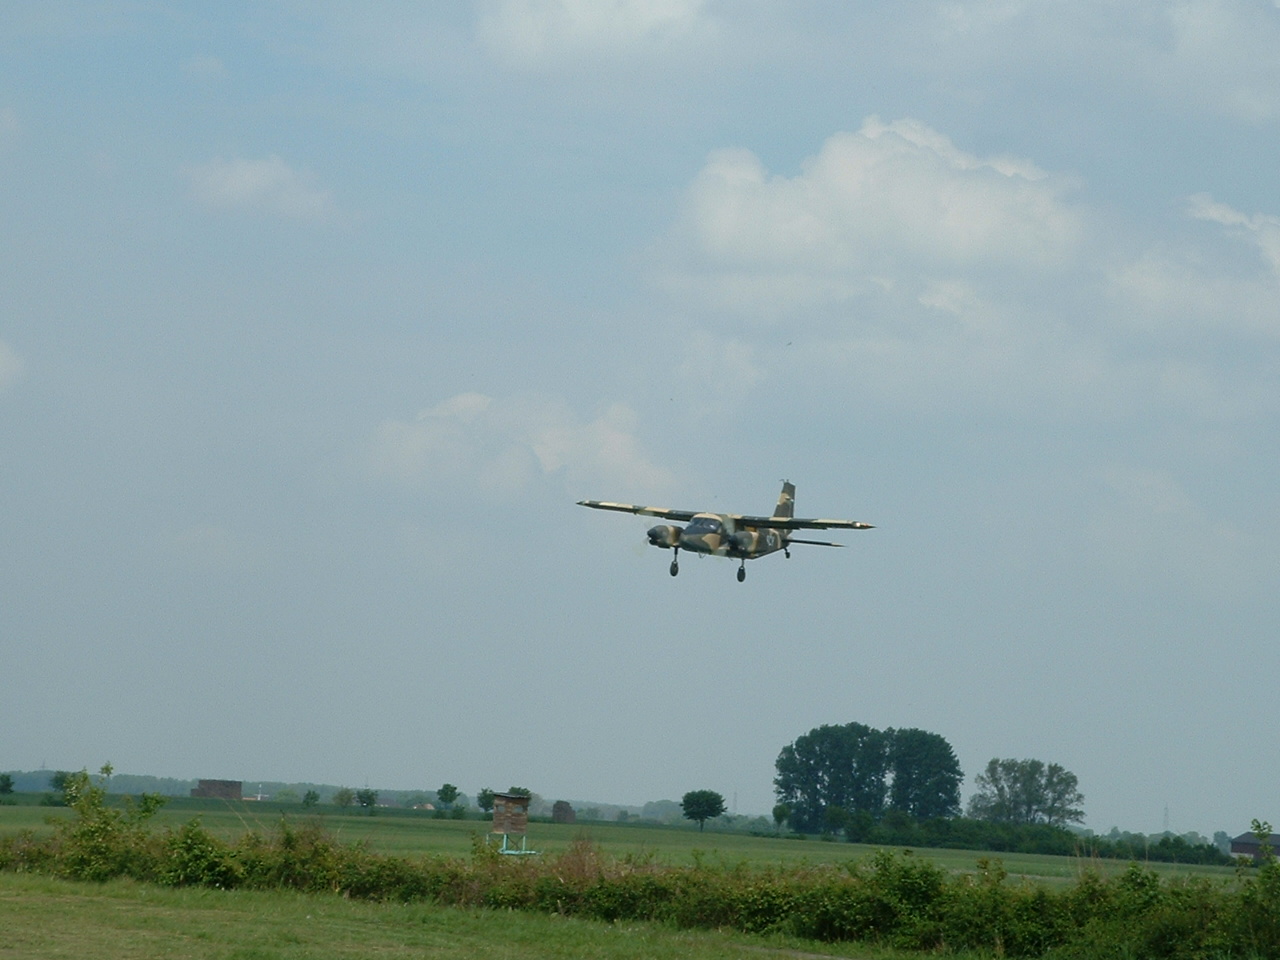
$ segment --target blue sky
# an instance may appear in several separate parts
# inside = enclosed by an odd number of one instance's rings
[[[166,776],[319,781],[400,788],[526,784],[549,798],[636,803],[716,788],[745,812],[768,812],[779,749],[823,722],[926,728],[950,739],[970,780],[991,757],[1040,757],[1078,774],[1089,826],[1217,831],[1275,815],[1269,678],[1276,674],[1280,383],[1279,4],[1257,0],[766,4],[704,0],[489,0],[451,3],[4,3],[0,48],[0,304],[0,768],[115,768]],[[841,552],[812,549],[753,563],[740,586],[730,562],[689,560],[672,580],[664,553],[643,546],[647,521],[574,507],[582,497],[756,513],[772,505],[783,476],[797,483],[800,513],[874,522]]]

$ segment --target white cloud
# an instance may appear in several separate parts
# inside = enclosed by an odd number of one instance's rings
[[[310,172],[293,170],[276,154],[260,160],[216,158],[208,163],[187,169],[194,195],[199,201],[213,207],[267,211],[294,218],[313,219],[322,217],[333,209],[330,192],[318,186]]]
[[[1232,250],[1207,250],[1204,245],[1161,243],[1142,252],[1112,273],[1112,292],[1127,305],[1129,322],[1145,330],[1178,329],[1220,334],[1233,332],[1244,336],[1280,337],[1280,216],[1258,213],[1249,216],[1202,193],[1188,198],[1186,212],[1192,219],[1221,226],[1225,235],[1245,239],[1262,264],[1251,257],[1246,261]]]
[[[484,6],[478,21],[479,40],[498,58],[523,65],[553,63],[561,58],[615,56],[664,47],[674,42],[707,37],[712,27],[704,11],[705,0],[504,0]]]
[[[24,364],[16,352],[3,341],[0,341],[0,390],[7,389],[20,379],[24,370]]]
[[[681,264],[670,279],[678,286],[695,283],[720,303],[750,310],[782,303],[836,301],[904,277],[997,266],[1029,270],[1058,269],[1075,254],[1081,235],[1080,217],[1063,199],[1071,184],[1063,178],[1049,176],[1027,160],[1001,156],[981,158],[957,148],[947,137],[913,119],[886,124],[871,116],[857,133],[836,133],[794,178],[770,174],[749,150],[726,150],[714,153],[693,184],[673,255]]]
[[[766,376],[752,345],[737,338],[721,338],[704,331],[688,334],[684,358],[677,369],[678,379],[670,388],[680,392],[683,403],[695,417],[723,416],[734,411]]]
[[[1252,0],[1129,0],[1078,0],[1074,3],[1051,3],[1022,0],[959,0],[938,5],[939,33],[925,50],[934,54],[921,65],[953,80],[958,73],[966,73],[979,85],[1010,84],[1017,75],[1074,77],[1082,86],[1104,90],[1109,100],[1135,89],[1148,97],[1185,104],[1254,124],[1265,122],[1280,114],[1280,20],[1274,3],[1269,7]]]
[[[371,449],[374,472],[407,483],[476,485],[499,494],[521,490],[539,477],[558,475],[575,488],[595,485],[639,491],[659,491],[671,483],[669,471],[649,461],[635,435],[636,417],[626,406],[614,404],[589,421],[579,417],[562,401],[536,396],[492,397],[477,393],[463,393],[421,412],[413,421],[389,420],[378,426]]]
[[[1257,246],[1263,258],[1277,278],[1280,278],[1280,216],[1257,213],[1250,217],[1224,204],[1216,202],[1207,194],[1198,194],[1188,199],[1188,213],[1192,218],[1217,223],[1227,227],[1240,228]]]
[[[1170,5],[1167,13],[1175,34],[1175,43],[1171,52],[1159,58],[1166,67],[1164,81],[1172,74],[1186,93],[1237,118],[1252,122],[1262,122],[1275,118],[1280,111],[1280,59],[1275,55],[1280,46],[1280,16],[1246,0],[1189,0]]]

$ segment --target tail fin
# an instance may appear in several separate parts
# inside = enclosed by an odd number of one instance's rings
[[[773,514],[773,517],[794,518],[794,507],[795,487],[790,481],[783,481],[783,487]]]

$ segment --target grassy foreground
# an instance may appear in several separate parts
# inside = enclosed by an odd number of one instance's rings
[[[426,904],[381,904],[281,891],[229,891],[163,888],[128,881],[88,884],[38,876],[0,873],[0,956],[32,960],[144,960],[180,957],[196,960],[313,960],[341,958],[447,958],[451,960],[598,958],[602,960],[774,958],[781,960],[819,956],[892,960],[913,955],[854,944],[823,944],[709,931],[676,930],[659,924],[598,922],[521,912],[443,907]]]

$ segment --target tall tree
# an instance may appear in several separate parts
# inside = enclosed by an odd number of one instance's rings
[[[1083,796],[1078,789],[1077,777],[1057,764],[1031,759],[1026,760],[993,758],[975,780],[978,790],[969,800],[969,816],[987,821],[1021,824],[1042,823],[1057,826],[1083,821]]]
[[[796,829],[816,832],[823,829],[825,807],[833,805],[850,812],[865,811],[877,817],[883,811],[886,797],[887,753],[887,738],[882,732],[856,722],[840,726],[823,725],[798,738],[794,743],[783,748],[776,762],[775,788],[778,800],[792,806],[791,822]]]
[[[476,796],[477,806],[483,811],[487,813],[492,812],[494,805],[495,791],[488,787],[480,789]]]
[[[436,791],[437,798],[444,808],[448,810],[457,799],[459,794],[458,787],[450,783],[445,783]]]
[[[885,731],[888,741],[888,765],[891,776],[888,799],[889,808],[907,813],[917,821],[954,817],[960,813],[960,787],[964,778],[957,758],[949,742],[941,735],[914,728]]]
[[[686,793],[682,798],[681,807],[685,818],[698,822],[700,831],[704,828],[705,820],[714,818],[724,813],[726,809],[725,801],[722,795],[712,790],[697,790]]]

